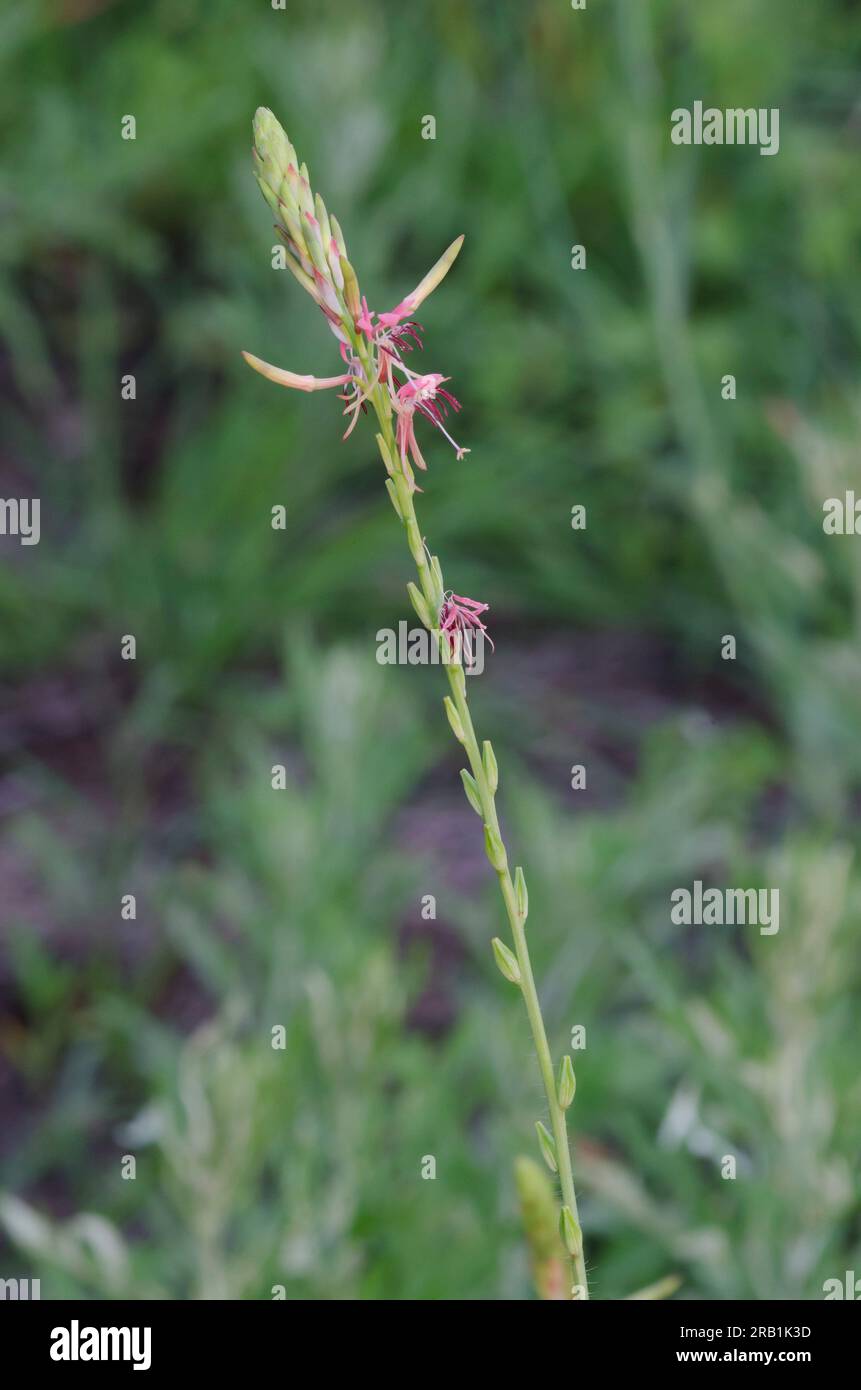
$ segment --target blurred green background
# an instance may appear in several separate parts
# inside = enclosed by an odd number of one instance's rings
[[[522,1002],[497,973],[488,944],[502,917],[442,711],[440,671],[376,665],[376,631],[412,617],[404,589],[412,564],[386,496],[369,428],[344,443],[335,399],[280,392],[246,370],[240,348],[304,373],[337,371],[334,343],[312,302],[270,266],[271,220],[250,173],[251,114],[264,103],[281,118],[344,231],[364,291],[378,310],[394,305],[460,231],[467,243],[446,283],[423,307],[426,370],[444,370],[464,405],[457,437],[473,451],[461,464],[429,433],[421,523],[456,590],[489,601],[496,654],[469,688],[480,735],[494,738],[511,859],[527,867],[533,957],[555,1055],[586,1025],[571,1123],[593,1297],[614,1298],[675,1270],[685,1298],[822,1298],[822,1280],[861,1266],[857,1184],[861,1136],[858,813],[861,776],[861,539],[822,535],[822,501],[857,485],[861,16],[856,5],[610,0],[575,13],[566,0],[244,4],[221,0],[11,2],[0,15],[2,496],[42,498],[41,544],[0,540],[2,1021],[0,1029],[0,1276],[40,1276],[43,1297],[266,1298],[280,1284],[291,1299],[519,1299],[533,1296],[511,1167],[544,1110]],[[671,146],[669,111],[694,102],[781,109],[781,152]],[[781,932],[671,925],[669,892],[693,882],[780,888]],[[587,790],[570,790],[572,764],[586,764]],[[287,791],[270,789],[272,764],[287,766]],[[137,636],[137,661],[119,659],[125,633]],[[722,1155],[737,1155],[738,1179],[720,1178]],[[587,530],[570,529],[573,504],[587,506]],[[737,637],[737,661],[720,659],[723,635]],[[121,400],[122,374],[136,375],[136,400]],[[720,398],[725,373],[737,376],[737,400]],[[123,115],[136,116],[137,140],[120,139]],[[437,1158],[436,1181],[420,1178],[423,1155]],[[287,506],[287,531],[269,525],[276,504]]]

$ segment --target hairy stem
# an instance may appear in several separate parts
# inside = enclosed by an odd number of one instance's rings
[[[446,667],[453,700],[463,733],[463,743],[477,787],[485,825],[491,829],[502,848],[502,858],[494,865],[512,932],[521,977],[519,983],[526,1007],[551,1120],[563,1203],[567,1206],[579,1228],[578,1210],[573,1178],[565,1111],[559,1102],[552,1058],[532,969],[523,917],[520,913],[497,816],[494,791],[489,781],[468,705],[463,668],[459,661],[447,660]],[[401,469],[396,467],[390,474],[397,497],[398,507],[417,568],[421,589],[431,614],[437,616],[443,598],[441,580],[430,563],[418,525],[411,489]],[[391,460],[397,460],[398,455],[389,400],[382,386],[377,385],[370,395],[380,426],[380,431]],[[572,1259],[574,1298],[588,1299],[588,1286],[582,1242]],[[366,372],[374,369],[365,358]],[[448,641],[440,635],[440,643]]]

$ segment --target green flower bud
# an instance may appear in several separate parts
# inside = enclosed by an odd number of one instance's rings
[[[315,194],[315,214],[320,227],[324,250],[327,258],[332,235],[329,216],[322,198],[319,194]]]
[[[555,1142],[549,1132],[541,1121],[537,1121],[535,1126],[542,1154],[549,1168],[554,1173],[558,1171],[558,1167]]]
[[[486,824],[484,828],[486,853],[493,867],[500,873],[505,870],[507,863],[507,857],[505,848],[497,832],[490,826]]]
[[[518,866],[515,871],[514,885],[517,911],[522,920],[525,921],[528,915],[528,892],[526,883],[522,868]]]
[[[340,257],[347,259],[347,251],[344,237],[340,226],[335,216],[330,214],[330,223],[333,236],[338,247]]]
[[[516,956],[507,945],[498,938],[493,938],[492,946],[497,965],[504,977],[514,984],[519,984],[521,980],[520,968]]]
[[[277,190],[289,164],[297,165],[296,153],[284,130],[269,108],[259,107],[255,113],[253,124],[254,146],[259,162],[256,166],[260,177],[266,180],[273,189]]]
[[[345,255],[341,255],[340,263],[344,281],[344,297],[348,308],[354,319],[358,318],[361,312],[360,292],[355,271]]]
[[[465,769],[461,769],[461,776],[467,798],[475,812],[480,816],[484,816],[477,784],[471,774]]]
[[[489,740],[483,741],[483,763],[486,777],[492,793],[496,792],[498,785],[498,769],[495,755]]]
[[[566,1054],[562,1059],[559,1070],[558,1089],[558,1098],[561,1109],[565,1110],[569,1107],[574,1098],[576,1087],[576,1080],[571,1057]]]
[[[465,739],[464,730],[459,716],[455,706],[450,696],[444,696],[444,704],[449,722],[455,737],[460,743],[464,743]]]
[[[397,494],[397,490],[391,478],[386,478],[386,488],[394,509],[400,521],[403,522],[403,518]]]
[[[432,620],[427,605],[423,596],[417,586],[412,582],[408,582],[407,588],[412,604],[416,613],[423,625],[429,629],[432,627]]]
[[[431,557],[431,570],[433,577],[436,592],[439,604],[441,606],[444,594],[443,576],[439,559],[435,555]]]
[[[562,1206],[560,1220],[560,1234],[567,1250],[572,1257],[578,1256],[582,1250],[582,1234],[581,1230],[568,1206]]]
[[[451,663],[449,669],[450,680],[456,692],[462,699],[466,694],[465,676],[461,665]]]
[[[376,439],[381,456],[387,471],[390,477],[394,475],[395,470],[389,449],[384,437],[381,433],[376,433]],[[399,509],[399,516],[401,514]]]

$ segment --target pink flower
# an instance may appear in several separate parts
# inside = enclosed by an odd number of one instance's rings
[[[454,441],[444,426],[443,421],[449,409],[460,411],[460,404],[452,394],[443,388],[442,383],[450,379],[438,373],[419,375],[408,373],[407,380],[396,390],[390,378],[390,392],[393,406],[397,415],[396,438],[402,465],[406,463],[408,453],[418,468],[425,470],[426,466],[415,436],[414,417],[417,410],[441,431],[453,446],[459,460],[468,452]],[[409,371],[399,363],[402,371]]]
[[[246,352],[245,358],[255,370],[279,384],[308,392],[344,386],[341,396],[349,423],[343,438],[348,437],[378,386],[384,387],[396,419],[396,445],[402,469],[412,491],[416,486],[411,464],[424,471],[427,467],[416,436],[415,417],[417,411],[447,438],[460,461],[469,451],[453,439],[444,423],[450,411],[459,412],[461,403],[442,384],[450,379],[438,373],[415,373],[406,366],[404,355],[422,347],[422,325],[411,315],[441,281],[461,248],[462,236],[451,245],[414,290],[389,311],[376,314],[360,294],[354,273],[347,260],[340,231],[333,219],[331,233],[322,200],[312,200],[304,165],[299,173],[291,161],[287,165],[287,186],[265,184],[288,224],[277,229],[288,247],[290,268],[319,305],[338,340],[345,371],[338,377],[314,378],[279,369]]]
[[[472,630],[480,631],[483,636],[487,636],[486,626],[477,615],[488,610],[489,605],[447,591],[444,597],[439,616],[440,631],[447,636],[450,654],[457,652],[461,646],[465,654],[467,666],[473,664],[472,641]],[[492,650],[494,645],[488,635]]]
[[[357,328],[366,335],[369,339],[373,339],[374,333],[374,327],[372,322],[373,314],[368,308],[367,299],[363,296],[361,302],[361,313],[355,320]]]

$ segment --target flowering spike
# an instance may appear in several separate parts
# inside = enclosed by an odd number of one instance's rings
[[[516,957],[509,947],[498,938],[493,938],[492,947],[497,966],[505,978],[514,984],[519,984],[521,980],[521,971]]]
[[[325,314],[336,337],[344,344],[351,342],[352,324],[340,296],[343,285],[343,274],[340,263],[341,248],[336,241],[332,224],[322,199],[312,193],[306,164],[298,165],[296,152],[279,122],[267,108],[258,108],[254,118],[254,170],[262,193],[277,219],[278,231],[288,248],[287,263],[295,276],[316,301]]]
[[[535,1126],[542,1154],[550,1170],[555,1173],[558,1169],[555,1143],[549,1132],[541,1121],[537,1121]]]
[[[295,150],[279,122],[268,108],[260,107],[255,113],[253,125],[255,159],[255,173],[262,187],[264,182],[277,195],[286,168],[291,164],[295,165],[297,161]]]
[[[412,371],[403,358],[422,348],[423,327],[414,317],[415,311],[445,277],[464,243],[459,236],[406,298],[388,312],[373,312],[362,295],[339,224],[312,190],[307,165],[301,164],[285,132],[268,108],[259,108],[254,119],[254,173],[287,250],[289,269],[318,304],[339,343],[343,374],[326,378],[295,374],[244,353],[251,367],[277,384],[308,392],[343,386],[348,438],[361,414],[372,408],[379,425],[378,445],[387,472],[386,491],[401,522],[418,569],[421,587],[411,583],[409,590],[416,612],[437,640],[454,699],[445,698],[447,717],[458,740],[468,747],[471,772],[464,768],[461,775],[468,802],[482,819],[487,856],[498,873],[518,947],[517,956],[498,938],[493,939],[494,958],[505,976],[517,982],[524,995],[535,1045],[548,1064],[540,1066],[548,1101],[563,1149],[558,1150],[544,1124],[535,1125],[543,1157],[552,1172],[560,1171],[563,1207],[562,1227],[584,1298],[588,1296],[580,1235],[573,1216],[576,1204],[560,1101],[565,1105],[574,1075],[568,1058],[563,1065],[557,1091],[547,1055],[546,1038],[522,926],[527,914],[526,884],[519,868],[514,877],[514,905],[506,855],[492,800],[499,778],[492,747],[486,741],[480,754],[467,709],[465,670],[473,665],[472,642],[487,632],[481,617],[489,605],[446,591],[438,559],[429,552],[416,517],[412,496],[418,490],[414,471],[427,469],[415,429],[424,419],[446,437],[460,461],[468,451],[449,434],[450,415],[461,410],[442,373]],[[518,1181],[526,1213],[533,1210],[535,1193],[540,1191],[543,1216],[541,1252],[533,1232],[530,1236],[537,1285],[545,1298],[566,1297],[563,1251],[555,1220],[547,1217],[554,1200],[547,1177],[536,1184],[537,1162],[518,1160]]]

